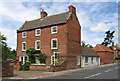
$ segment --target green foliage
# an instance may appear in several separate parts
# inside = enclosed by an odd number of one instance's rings
[[[87,43],[85,41],[81,41],[81,47],[86,47],[93,48],[93,46],[89,44],[85,44]]]
[[[114,31],[110,32],[110,30],[109,30],[105,32],[106,36],[104,39],[104,41],[100,44],[103,45],[107,46],[112,43],[112,40],[114,36],[112,35],[116,32]]]
[[[27,53],[29,58],[29,62],[32,64],[35,63],[35,55],[33,54],[36,54],[36,50],[34,48],[30,48],[26,50],[26,54]]]
[[[46,61],[45,63],[47,56],[46,57],[44,53],[43,55],[40,51],[39,56],[40,63],[44,63],[45,65]]]
[[[28,53],[29,61],[31,64],[35,63],[35,54],[39,54],[39,57],[40,63],[45,63],[46,58],[45,54],[42,54],[40,50],[37,50],[33,48],[30,48],[26,50],[27,55]]]
[[[28,71],[30,66],[30,64],[31,63],[27,62],[23,65],[22,65],[20,70],[23,71]]]
[[[8,47],[6,42],[7,40],[7,39],[4,35],[0,35],[0,39],[2,48],[2,60],[12,59],[16,60],[16,51],[14,50],[12,51],[10,47]]]
[[[16,60],[16,50],[14,50],[10,51],[10,54],[8,55],[8,59],[11,59]]]
[[[119,60],[120,59],[120,55],[119,57],[117,56],[116,55],[115,60]]]

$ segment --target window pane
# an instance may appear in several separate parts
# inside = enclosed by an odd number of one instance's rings
[[[27,57],[25,57],[25,61],[27,61]]]
[[[40,30],[37,30],[37,34],[39,35],[40,34]]]
[[[57,46],[57,40],[53,40],[53,48],[56,48]]]
[[[36,44],[36,48],[39,49],[40,49],[40,41],[37,41]]]
[[[27,49],[26,48],[26,43],[23,43],[23,50]]]
[[[85,57],[85,63],[88,63],[88,57]]]

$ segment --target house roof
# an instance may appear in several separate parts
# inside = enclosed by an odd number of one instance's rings
[[[102,51],[113,52],[109,47],[99,44],[97,44],[94,49],[96,50],[94,51]]]
[[[65,12],[63,13],[57,14],[55,15],[47,16],[42,19],[41,18],[29,21],[27,21],[17,30],[19,31],[30,30],[31,29],[40,28],[48,26],[53,25],[61,24],[66,22],[66,20],[68,20],[71,15],[71,12]]]
[[[99,56],[94,50],[93,48],[83,47],[81,47],[81,56]]]

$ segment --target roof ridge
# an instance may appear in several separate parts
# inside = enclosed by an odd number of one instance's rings
[[[66,12],[55,14],[48,16],[47,16],[42,19],[47,18],[53,16],[62,14],[69,13],[69,11]],[[29,22],[34,21],[42,18],[38,18],[33,20],[27,21]]]

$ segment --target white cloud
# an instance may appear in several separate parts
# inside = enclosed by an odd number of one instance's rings
[[[115,27],[118,25],[115,23],[106,23],[108,24],[104,23],[98,23],[96,26],[90,27],[90,30],[96,32],[104,32],[108,30],[112,27],[114,26]]]
[[[1,34],[5,36],[6,38],[7,36],[7,41],[6,42],[10,44],[7,46],[14,47],[15,48],[17,37],[16,30],[14,29],[7,28],[3,28],[1,29],[0,27],[1,33]]]
[[[34,7],[28,8],[24,6],[21,2],[17,3],[19,2],[11,2],[13,3],[9,2],[9,3],[4,2],[0,4],[1,8],[0,6],[0,15],[5,16],[13,20],[23,22],[26,20],[31,20],[39,17],[39,11]]]

